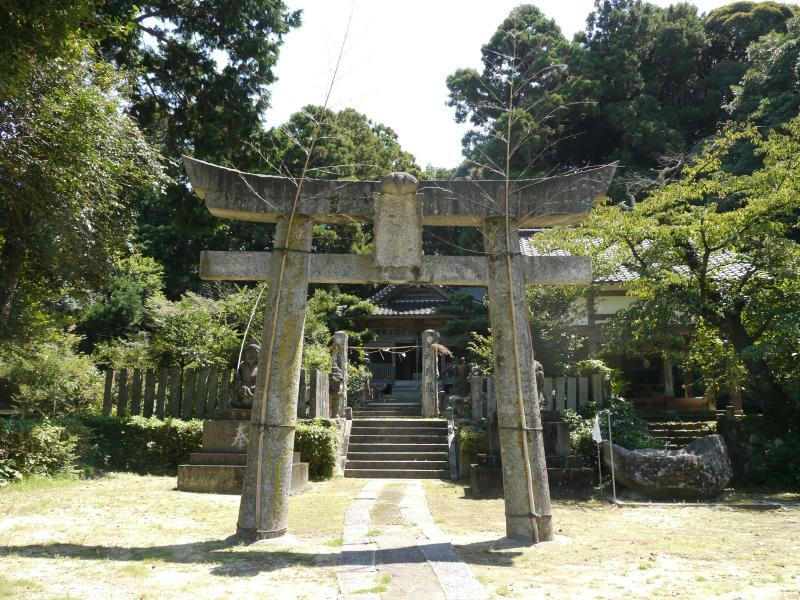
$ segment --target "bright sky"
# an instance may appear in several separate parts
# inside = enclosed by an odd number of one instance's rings
[[[281,124],[305,104],[323,104],[352,8],[352,23],[339,74],[328,106],[336,110],[351,107],[394,129],[403,148],[413,154],[421,166],[453,167],[461,162],[461,138],[468,127],[455,123],[452,109],[445,104],[447,98],[446,77],[460,67],[480,68],[480,50],[503,20],[520,1],[490,0],[285,0],[291,9],[303,9],[303,25],[285,37],[276,69],[278,80],[271,88],[272,106],[267,115],[269,125]],[[547,16],[554,17],[568,38],[584,28],[586,18],[593,6],[592,0],[533,0]],[[698,0],[694,2],[703,14],[732,0]],[[674,3],[667,0],[650,0],[664,6]]]

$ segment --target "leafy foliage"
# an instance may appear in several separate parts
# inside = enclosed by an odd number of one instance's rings
[[[611,409],[611,427],[613,442],[627,449],[656,448],[657,444],[651,436],[646,422],[637,415],[632,404],[620,396],[614,396],[601,402],[591,401],[576,411],[567,408],[562,414],[563,419],[569,426],[572,453],[582,457],[586,466],[591,466],[597,471],[597,447],[591,436],[595,415],[602,410]],[[607,440],[608,416],[604,414],[599,417],[603,438]]]
[[[738,84],[733,87],[734,96],[729,107],[732,113],[740,119],[749,119],[759,124],[771,127],[777,127],[795,117],[800,109],[800,16],[787,22],[785,32],[777,31],[768,34],[752,44],[748,48],[749,67]]]
[[[149,298],[159,295],[163,287],[163,267],[151,258],[134,254],[130,256],[119,259],[107,283],[96,293],[92,295],[90,300],[80,311],[77,330],[86,337],[81,344],[83,350],[91,352],[97,342],[120,337],[133,333],[144,323],[147,316],[147,302]]]
[[[311,479],[318,480],[328,479],[333,476],[338,465],[339,457],[339,431],[334,421],[323,419],[315,419],[311,420],[302,420],[298,422],[295,433],[295,451],[301,452],[301,460],[309,463],[309,475]]]
[[[463,426],[458,429],[459,460],[463,461],[467,464],[473,464],[477,462],[477,455],[488,453],[488,436],[485,423],[479,423]]]
[[[115,417],[104,417],[97,415],[82,415],[75,418],[62,420],[65,427],[77,437],[81,465],[87,468],[108,471],[124,471],[145,474],[176,474],[178,465],[188,463],[190,453],[199,451],[202,444],[202,420],[183,421],[175,419],[162,420],[137,416],[120,419]]]
[[[8,91],[13,92],[17,85],[29,75],[34,62],[58,58],[74,51],[80,29],[86,25],[91,16],[93,4],[90,0],[5,0],[0,5],[0,31],[4,32],[0,40],[0,98]]]
[[[158,155],[146,142],[136,125],[124,112],[125,96],[122,79],[109,67],[96,61],[88,53],[79,59],[56,59],[35,64],[29,76],[13,95],[0,100],[0,279],[0,334],[6,333],[12,316],[15,293],[20,285],[43,296],[53,296],[66,289],[82,290],[99,282],[110,270],[116,254],[123,249],[132,225],[128,196],[137,188],[153,188],[162,181]]]
[[[467,292],[456,291],[443,303],[436,307],[436,313],[449,316],[447,323],[440,329],[440,333],[445,336],[467,332],[472,332],[483,335],[488,334],[489,326],[487,308],[486,304],[478,302],[473,295]]]
[[[534,5],[522,5],[513,9],[481,51],[482,73],[472,69],[460,69],[446,78],[449,92],[448,105],[454,108],[456,121],[460,123],[468,121],[475,127],[461,140],[467,161],[466,167],[479,177],[498,178],[506,171],[506,144],[514,148],[509,167],[512,178],[524,176],[531,168],[544,169],[539,159],[548,154],[560,134],[569,82],[565,76],[565,64],[570,47],[554,20],[548,18]],[[511,121],[511,140],[497,133],[506,131]]]
[[[0,487],[7,483],[28,475],[52,475],[73,472],[76,459],[76,437],[69,434],[65,428],[46,420],[42,421],[26,419],[0,419]]]
[[[33,337],[23,342],[7,341],[0,343],[0,387],[11,399],[12,403],[23,416],[54,416],[92,410],[98,407],[102,397],[102,377],[89,358],[77,352],[78,338],[72,334],[53,331],[46,337]]]
[[[746,381],[739,381],[775,419],[789,422],[799,416],[786,399],[782,373],[793,372],[784,357],[796,355],[800,328],[800,248],[794,238],[800,206],[800,180],[796,163],[800,152],[800,117],[786,124],[786,132],[773,132],[764,138],[754,127],[729,128],[684,170],[684,179],[660,188],[629,211],[616,206],[597,207],[582,226],[572,231],[553,231],[555,238],[572,238],[572,250],[592,254],[605,270],[623,266],[639,275],[628,291],[637,300],[630,309],[616,313],[610,332],[614,346],[634,353],[661,337],[663,353],[679,355],[687,349],[675,344],[675,324],[697,324],[694,363],[718,364],[722,357],[713,355],[721,343],[734,351],[725,370],[746,369]],[[725,171],[722,164],[745,142],[753,147],[763,166],[750,174],[739,175]],[[714,385],[720,369],[716,366],[706,371],[709,385]],[[700,361],[696,356],[705,347],[712,355]],[[683,338],[691,348],[693,339]],[[711,344],[709,336],[720,340]]]
[[[237,0],[195,3],[178,0],[107,0],[98,8],[98,19],[122,24],[103,37],[100,46],[104,56],[115,65],[136,74],[129,107],[138,124],[171,160],[168,171],[175,181],[163,194],[144,194],[137,197],[139,236],[144,252],[165,266],[165,293],[173,300],[187,290],[198,290],[196,262],[200,250],[207,248],[264,250],[271,242],[271,229],[248,223],[217,220],[192,195],[177,157],[183,154],[252,171],[258,161],[252,144],[262,129],[262,123],[269,100],[268,87],[274,80],[273,69],[285,34],[300,23],[300,11],[289,11],[281,0]]]

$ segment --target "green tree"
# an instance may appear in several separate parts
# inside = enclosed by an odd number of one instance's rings
[[[182,153],[249,171],[258,164],[252,143],[262,128],[262,121],[269,102],[268,87],[274,80],[273,70],[284,35],[300,23],[299,11],[289,11],[281,0],[242,0],[195,2],[175,0],[107,0],[98,11],[100,19],[123,24],[100,42],[102,56],[137,75],[130,99],[130,111],[151,140],[158,143],[170,161],[168,172],[175,182],[162,193],[137,197],[139,237],[145,254],[153,257],[165,267],[165,292],[174,299],[187,289],[198,289],[197,256],[203,248],[264,250],[271,242],[271,229],[252,224],[214,219],[191,193],[178,158]]]
[[[313,136],[317,137],[307,173],[310,178],[351,180],[362,179],[381,180],[386,174],[397,171],[406,171],[420,178],[423,174],[413,156],[402,149],[393,130],[384,124],[377,123],[353,109],[347,108],[337,112],[310,104],[290,117],[287,123],[259,135],[257,147],[263,162],[269,171],[281,176],[300,177]],[[336,226],[314,224],[314,250],[320,252],[346,252],[365,253],[371,251],[371,231],[358,222]]]
[[[546,374],[560,375],[566,373],[569,366],[575,361],[577,354],[583,345],[583,339],[576,329],[575,324],[586,315],[585,296],[587,292],[587,286],[540,285],[527,287],[526,296],[533,348],[535,353],[535,358],[541,362]]]
[[[153,259],[135,254],[118,260],[107,282],[97,292],[90,294],[90,299],[81,310],[78,317],[77,332],[85,336],[80,347],[84,352],[91,353],[96,343],[132,333],[144,323],[147,315],[147,301],[161,292],[163,288],[163,268]]]
[[[505,171],[506,140],[498,132],[506,131],[509,119],[513,124],[511,144],[514,150],[510,168],[513,178],[530,176],[532,167],[545,172],[553,163],[552,149],[562,133],[564,117],[571,97],[571,82],[566,73],[566,63],[570,50],[570,45],[553,19],[548,18],[535,6],[526,4],[513,9],[481,51],[483,67],[482,72],[470,68],[458,70],[446,78],[449,91],[448,105],[454,108],[456,122],[463,123],[469,121],[473,127],[462,139],[463,153],[467,160],[466,166],[475,176],[487,178],[503,178]]]
[[[489,328],[488,313],[486,303],[478,302],[472,294],[462,291],[457,291],[450,295],[446,302],[437,306],[435,313],[451,317],[440,330],[441,335],[447,336],[473,332],[482,335],[488,334]]]
[[[584,117],[577,120],[573,130],[574,142],[561,149],[574,161],[594,163],[619,160],[623,166],[619,173],[624,175],[624,168],[640,169],[653,167],[662,155],[686,150],[704,124],[705,114],[698,112],[697,98],[702,54],[706,44],[705,32],[695,7],[688,4],[676,4],[664,9],[640,0],[595,0],[595,11],[588,16],[586,30],[575,37],[579,47],[570,66],[577,76],[587,81],[594,104],[586,108]],[[621,192],[618,187],[612,194],[617,198]]]
[[[704,112],[710,116],[707,120],[707,133],[711,133],[724,121],[728,120],[729,116],[724,107],[733,100],[734,94],[733,87],[738,85],[750,66],[748,47],[770,32],[786,32],[787,23],[797,12],[797,7],[775,2],[734,2],[709,12],[704,19],[704,26],[709,43],[704,51],[703,66],[702,98],[697,99],[705,104]]]
[[[28,77],[15,93],[0,102],[0,334],[7,333],[13,315],[15,297],[21,285],[43,297],[55,296],[65,290],[80,291],[99,282],[110,271],[116,254],[123,250],[132,226],[129,198],[137,189],[153,189],[162,182],[159,156],[144,139],[134,121],[125,114],[125,89],[119,76],[109,66],[96,62],[88,51],[78,60],[60,58],[34,64]]]
[[[81,34],[86,34],[86,26],[93,16],[93,2],[88,0],[1,0],[0,5],[0,72],[0,97],[6,96],[6,92],[13,92],[15,87],[28,76],[35,63],[57,58],[67,54],[73,54],[80,45],[76,43]]]
[[[738,84],[732,88],[734,95],[729,107],[734,116],[741,120],[749,119],[758,124],[770,127],[776,127],[790,120],[800,109],[800,17],[788,21],[785,32],[777,31],[768,34],[748,47],[749,67]]]
[[[317,288],[308,301],[304,334],[304,354],[303,365],[306,369],[317,368],[326,370],[330,368],[330,347],[334,332],[340,330],[348,333],[348,345],[355,349],[355,355],[362,358],[364,345],[376,337],[372,331],[357,326],[357,317],[375,313],[375,306],[357,296],[340,292],[336,286],[330,289]]]
[[[623,265],[638,275],[629,292],[636,300],[631,309],[617,313],[614,320],[629,349],[661,337],[667,350],[673,347],[674,325],[694,326],[698,344],[688,341],[696,365],[702,346],[715,353],[711,337],[733,350],[730,360],[720,362],[718,355],[699,360],[712,366],[706,376],[710,379],[719,374],[721,364],[730,374],[744,368],[745,380],[730,383],[743,386],[777,424],[800,423],[800,397],[789,395],[791,384],[800,338],[800,246],[790,238],[798,226],[797,215],[800,208],[800,180],[797,161],[800,154],[800,118],[793,119],[785,132],[773,132],[764,138],[754,126],[728,128],[686,168],[681,180],[658,189],[632,209],[608,205],[596,208],[579,228],[573,231],[560,230],[549,233],[557,240],[571,239],[570,249],[592,254],[600,267],[608,271]],[[763,166],[750,174],[738,175],[722,168],[742,142],[752,145]]]

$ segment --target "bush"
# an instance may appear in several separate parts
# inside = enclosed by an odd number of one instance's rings
[[[800,436],[796,435],[787,440],[771,440],[765,443],[759,453],[755,453],[751,460],[748,483],[752,485],[769,487],[775,489],[800,489],[800,449]]]
[[[294,450],[301,452],[301,460],[309,463],[309,477],[315,480],[328,479],[332,477],[338,464],[340,451],[339,440],[339,429],[334,421],[326,419],[298,420],[295,435]]]
[[[121,418],[85,415],[65,422],[68,428],[76,434],[79,440],[78,450],[81,461],[86,467],[115,471],[127,471],[142,474],[176,474],[178,465],[188,463],[190,453],[199,451],[202,445],[202,420],[183,421],[174,419],[162,420],[137,416]]]
[[[459,429],[458,436],[459,452],[460,460],[465,461],[465,464],[472,464],[477,462],[477,455],[488,453],[488,435],[484,424],[466,425]]]
[[[612,434],[614,443],[628,449],[654,448],[657,444],[650,434],[646,422],[636,415],[632,403],[622,398],[616,397],[610,400],[606,400],[601,403],[590,402],[576,411],[568,409],[563,412],[563,420],[568,424],[570,431],[571,448],[573,453],[582,457],[586,466],[592,466],[597,470],[597,451],[596,444],[592,439],[592,432],[595,415],[601,410],[610,409],[612,413]],[[607,439],[608,424],[606,415],[601,415],[600,419],[601,429],[604,439]]]
[[[23,343],[7,342],[0,346],[0,387],[9,390],[12,401],[23,417],[55,416],[98,409],[102,400],[102,376],[87,357],[77,352],[78,337],[67,333],[54,333],[42,339],[33,339]]]
[[[717,420],[717,431],[724,439],[731,459],[734,475],[734,487],[762,487],[772,489],[800,489],[800,462],[797,458],[800,454],[800,434],[785,427],[776,427],[774,423],[763,416],[750,415],[742,417],[723,416]]]
[[[26,419],[0,420],[0,486],[28,475],[50,475],[73,472],[76,459],[76,437],[69,434],[65,427],[47,421],[37,421]]]
[[[188,463],[190,453],[201,450],[203,429],[201,420],[184,421],[172,419],[162,420],[137,416],[122,419],[92,415],[63,417],[55,422],[13,419],[0,421],[0,486],[28,475],[36,474],[47,475],[75,472],[76,464],[84,470],[119,471],[159,475],[176,475],[178,465]],[[315,419],[298,421],[295,438],[295,451],[301,452],[302,460],[309,463],[310,476],[314,479],[327,479],[333,476],[339,459],[339,430],[334,420]]]

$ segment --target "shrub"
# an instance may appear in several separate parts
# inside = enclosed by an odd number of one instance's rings
[[[0,386],[9,389],[12,401],[23,417],[54,416],[98,409],[102,400],[102,376],[89,359],[76,351],[78,337],[67,333],[53,333],[45,338],[37,338],[21,343],[10,341],[0,345]]]
[[[332,477],[338,464],[340,451],[339,438],[339,430],[335,421],[324,419],[298,420],[295,435],[294,450],[300,452],[302,461],[309,463],[309,477],[315,480],[328,479]]]
[[[458,439],[460,460],[465,461],[465,464],[471,464],[477,462],[477,455],[488,453],[488,435],[484,424],[466,425],[458,430]]]
[[[13,419],[0,422],[0,486],[30,474],[50,475],[75,471],[76,463],[84,470],[124,471],[142,474],[176,475],[178,465],[188,463],[190,453],[199,451],[202,445],[202,420],[183,421],[172,419],[162,420],[137,416],[122,419],[92,415],[74,415],[62,418],[55,422]],[[310,476],[318,480],[333,477],[339,458],[339,430],[335,421],[317,419],[298,421],[295,439],[295,449],[309,465]]]
[[[759,451],[752,456],[747,484],[765,486],[776,489],[800,489],[800,462],[798,458],[800,454],[800,436],[795,435],[787,440],[768,440]]]
[[[47,420],[37,421],[25,419],[0,420],[0,486],[28,475],[50,475],[73,472],[76,459],[76,437],[69,434],[65,428]]]
[[[651,436],[646,422],[636,415],[632,403],[620,397],[615,397],[600,403],[590,402],[576,411],[568,409],[562,413],[563,419],[569,426],[571,447],[573,453],[582,457],[586,465],[597,468],[597,451],[596,444],[592,439],[592,430],[594,422],[595,414],[601,410],[610,409],[612,413],[612,434],[614,443],[628,449],[656,448],[656,442]],[[601,429],[604,439],[607,439],[608,424],[606,415],[601,415],[600,419]]]
[[[199,451],[202,445],[202,420],[183,421],[174,419],[162,420],[137,416],[121,418],[85,415],[68,422],[68,427],[77,434],[80,441],[78,448],[82,463],[89,467],[115,471],[128,471],[143,474],[176,474],[178,465],[188,462],[190,453]]]

